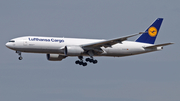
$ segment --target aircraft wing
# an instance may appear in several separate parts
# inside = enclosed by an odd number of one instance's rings
[[[165,44],[160,44],[151,46],[143,47],[146,48],[157,48],[157,47],[169,45],[173,44],[175,43],[163,43]]]
[[[82,45],[83,48],[99,48],[103,46],[106,48],[106,47],[110,47],[115,44],[120,43],[123,41],[124,41],[131,37],[141,34],[146,33],[144,32],[140,32],[140,33],[127,36],[123,37],[117,38],[112,39],[99,42],[88,44]]]

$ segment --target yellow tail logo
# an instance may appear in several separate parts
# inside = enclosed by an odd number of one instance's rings
[[[157,34],[157,29],[155,27],[151,27],[148,29],[148,33],[151,37],[155,37]]]

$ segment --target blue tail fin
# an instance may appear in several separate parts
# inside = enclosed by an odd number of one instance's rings
[[[145,33],[140,36],[136,41],[136,42],[140,42],[145,43],[154,44],[155,41],[159,31],[161,24],[162,24],[163,18],[157,18],[155,22],[154,20],[154,22],[145,32]]]

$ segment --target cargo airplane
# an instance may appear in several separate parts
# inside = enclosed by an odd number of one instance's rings
[[[36,53],[42,53],[46,54],[48,60],[53,61],[60,61],[65,58],[69,56],[76,56],[79,58],[75,63],[83,66],[87,66],[87,62],[95,64],[98,62],[94,57],[95,56],[101,56],[118,57],[134,55],[145,53],[162,50],[164,46],[169,45],[174,43],[154,44],[163,20],[163,18],[158,18],[143,32],[139,32],[141,33],[134,34],[127,36],[110,39],[106,40],[102,39],[91,39],[73,38],[55,37],[51,37],[31,36],[27,36],[15,38],[6,43],[6,47],[15,51],[19,56],[19,60],[22,60],[21,52]],[[126,41],[127,39],[136,35],[140,35],[141,36],[134,41]],[[83,60],[83,56],[87,56],[89,58],[84,59]]]

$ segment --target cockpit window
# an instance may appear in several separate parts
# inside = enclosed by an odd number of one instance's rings
[[[14,40],[10,40],[9,42],[16,42]]]

